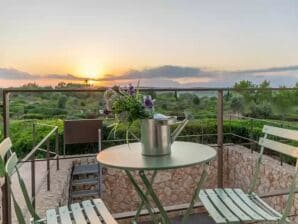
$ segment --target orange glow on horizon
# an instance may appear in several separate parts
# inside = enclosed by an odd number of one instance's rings
[[[79,77],[85,78],[89,80],[94,80],[100,78],[102,78],[105,73],[104,67],[103,64],[94,58],[90,58],[88,59],[84,59],[80,60],[74,68],[73,70],[74,75],[78,76]]]

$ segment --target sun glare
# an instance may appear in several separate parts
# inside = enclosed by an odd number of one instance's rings
[[[79,67],[77,72],[79,76],[83,77],[90,80],[94,80],[99,78],[101,77],[103,73],[102,66],[97,64],[85,63],[86,64],[82,65]]]

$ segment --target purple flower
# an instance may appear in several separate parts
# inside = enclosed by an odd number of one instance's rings
[[[136,91],[135,87],[131,84],[129,84],[128,88],[128,92],[130,96],[135,96],[136,92]]]
[[[151,97],[152,96],[144,96],[144,104],[145,108],[153,108],[154,104],[154,102]]]

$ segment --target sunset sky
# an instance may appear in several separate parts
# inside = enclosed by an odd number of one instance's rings
[[[293,86],[298,80],[298,0],[252,0],[248,1],[234,0],[179,0],[152,0],[148,1],[136,0],[79,0],[0,0],[0,87],[16,86],[34,81],[43,85],[51,85],[63,80],[70,82],[81,82],[85,79],[94,79],[98,85],[107,86],[117,83],[123,84],[140,80],[144,86],[210,86],[214,87],[231,86],[236,80],[247,79],[257,83],[267,78],[275,86],[284,85]]]

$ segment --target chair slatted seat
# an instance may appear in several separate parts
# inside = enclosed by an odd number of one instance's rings
[[[271,211],[267,204],[262,204],[264,203],[261,199],[257,198],[250,197],[246,194],[240,189],[205,189],[200,192],[199,196],[203,204],[207,203],[213,205],[206,207],[206,209],[212,217],[216,216],[217,217],[215,221],[218,223],[231,223],[236,222],[261,221],[278,221],[282,216],[280,213]]]
[[[198,197],[211,217],[213,218],[215,222],[220,224],[227,223],[257,222],[272,221],[280,224],[289,223],[288,216],[294,201],[294,193],[296,186],[296,181],[298,174],[298,147],[279,142],[275,140],[268,139],[269,136],[273,136],[294,141],[298,141],[298,131],[268,126],[264,125],[263,129],[264,137],[259,139],[259,144],[261,147],[260,155],[256,162],[253,178],[251,182],[250,188],[248,193],[244,193],[241,189],[233,189],[229,188],[221,189],[204,189],[199,192]],[[296,158],[296,167],[294,176],[290,186],[290,191],[285,208],[282,214],[275,210],[253,192],[255,190],[260,171],[260,166],[264,151],[265,148]]]
[[[77,203],[71,204],[70,206],[66,206],[60,207],[56,209],[51,209],[47,211],[46,218],[42,221],[46,223],[53,224],[88,224],[86,223],[95,224],[117,224],[117,223],[110,213],[101,199],[91,199],[93,200],[88,200]],[[36,221],[39,222],[41,221]]]
[[[103,201],[99,198],[90,200],[86,200],[79,203],[75,203],[68,206],[63,206],[58,208],[52,209],[47,210],[46,217],[42,219],[38,216],[34,210],[25,185],[23,180],[19,173],[17,165],[18,161],[17,155],[11,151],[12,144],[9,138],[0,143],[0,157],[4,162],[4,158],[7,154],[9,157],[5,165],[5,171],[9,181],[9,188],[11,184],[10,177],[16,172],[22,192],[24,196],[27,206],[32,218],[31,221],[32,224],[42,223],[53,224],[117,224],[116,221],[108,210]],[[26,224],[26,222],[22,211],[12,192],[12,196],[14,204],[16,216],[19,224]]]

